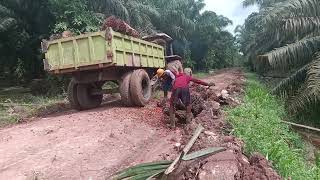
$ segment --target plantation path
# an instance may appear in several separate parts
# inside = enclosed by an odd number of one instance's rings
[[[146,162],[164,159],[173,159],[176,155],[175,144],[180,141],[181,134],[180,130],[172,131],[166,128],[160,108],[156,107],[156,101],[144,108],[128,108],[122,107],[118,101],[107,102],[104,106],[97,109],[79,112],[73,111],[66,112],[27,123],[0,130],[0,179],[15,179],[15,180],[32,178],[49,179],[64,179],[68,180],[73,179],[103,179],[113,173],[120,168],[140,162]],[[239,78],[239,71],[230,68],[205,79],[216,83],[215,90],[220,91]]]

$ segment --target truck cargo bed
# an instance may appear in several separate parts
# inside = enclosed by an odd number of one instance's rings
[[[162,46],[116,32],[110,28],[106,31],[103,31],[85,34],[77,36],[50,41],[46,41],[42,43],[42,49],[45,54],[44,65],[44,69],[49,72],[57,74],[70,73],[70,72],[92,70],[118,66],[122,67],[157,68],[163,68],[165,65],[164,49]]]

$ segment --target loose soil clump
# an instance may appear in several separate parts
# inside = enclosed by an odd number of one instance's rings
[[[271,167],[269,163],[265,158],[265,157],[258,153],[255,153],[250,157],[249,162],[239,162],[241,163],[239,167],[239,172],[235,175],[235,179],[238,180],[243,180],[258,179],[265,180],[269,179],[276,180],[281,179],[281,178]]]

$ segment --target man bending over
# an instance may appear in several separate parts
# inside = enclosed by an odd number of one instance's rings
[[[214,86],[214,83],[207,83],[198,79],[196,79],[184,73],[180,73],[176,75],[173,85],[172,92],[172,93],[170,101],[170,126],[171,128],[175,128],[175,106],[178,102],[180,100],[185,105],[186,109],[186,120],[188,124],[191,120],[192,115],[191,112],[192,107],[191,106],[191,101],[190,90],[189,86],[190,82],[194,82],[194,83],[202,85],[212,87],[210,86]]]

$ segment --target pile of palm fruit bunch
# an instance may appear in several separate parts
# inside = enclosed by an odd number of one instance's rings
[[[105,30],[109,27],[111,27],[114,31],[134,37],[138,38],[140,35],[138,31],[137,31],[124,21],[114,16],[109,16],[104,22],[101,29],[104,30]]]

